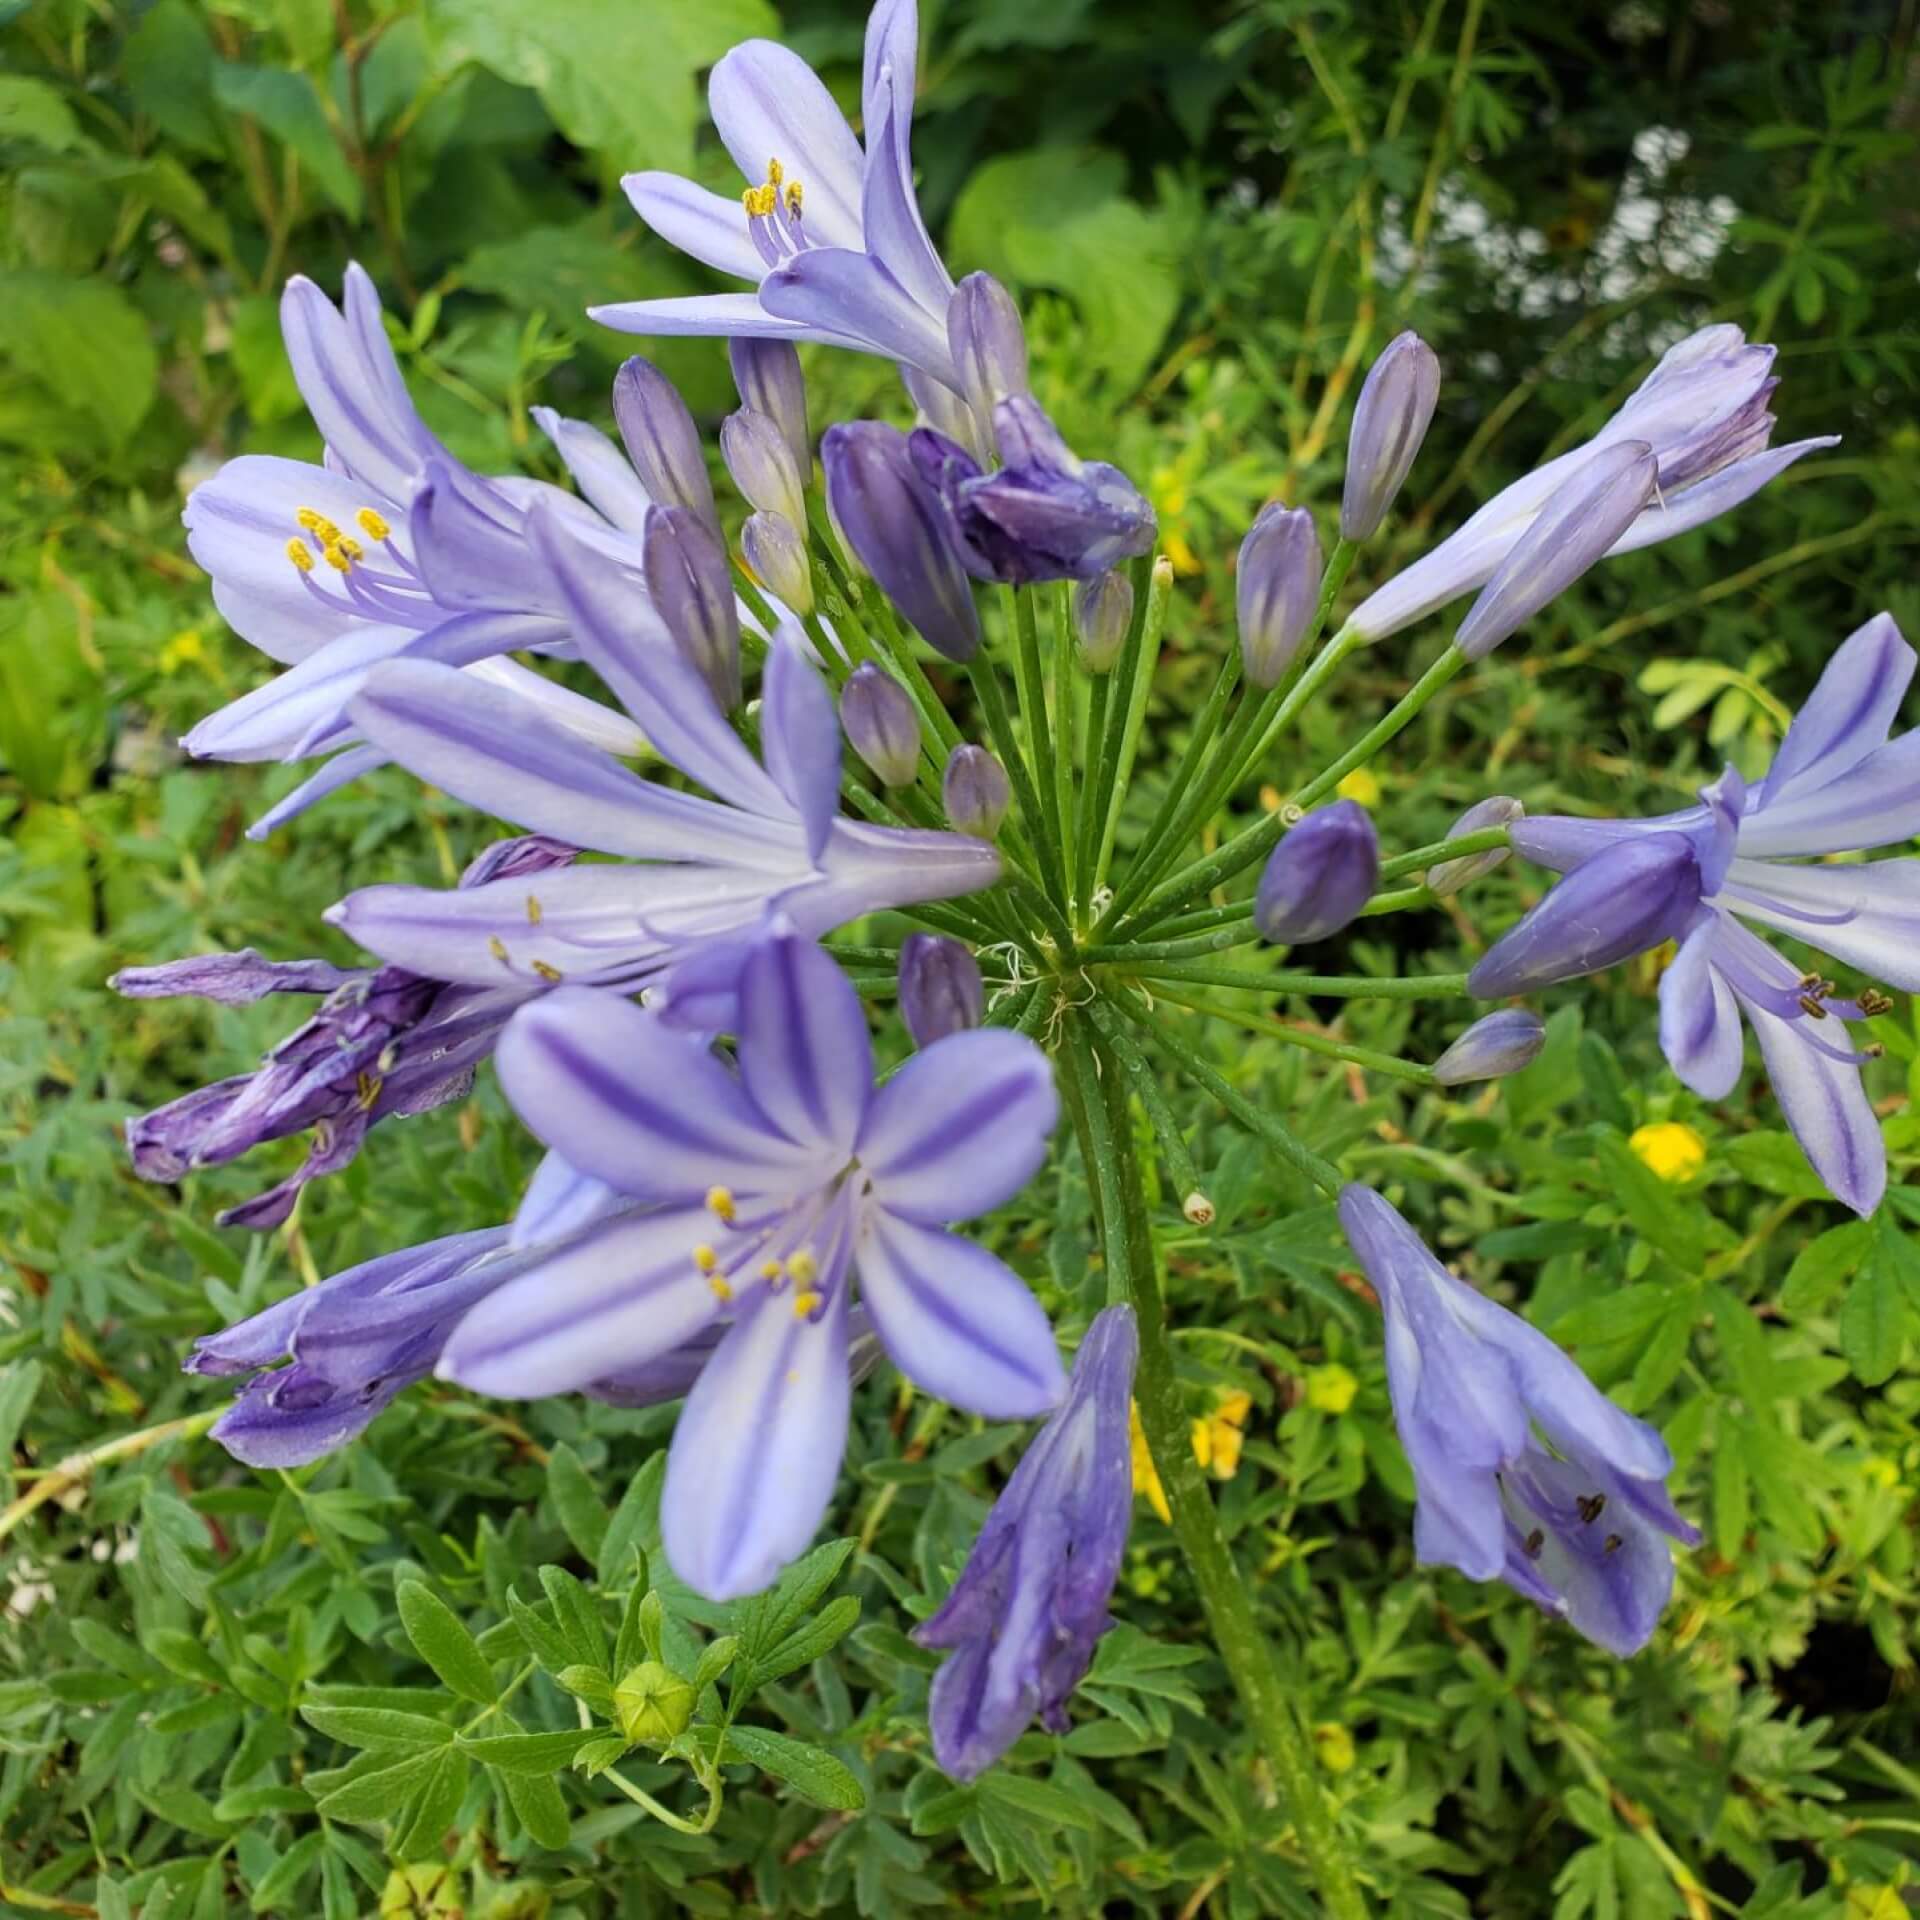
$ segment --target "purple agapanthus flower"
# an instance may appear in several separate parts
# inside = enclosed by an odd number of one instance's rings
[[[266,1141],[311,1132],[309,1156],[291,1176],[217,1217],[220,1224],[269,1229],[286,1219],[306,1182],[341,1169],[356,1156],[369,1129],[385,1118],[421,1113],[466,1095],[476,1066],[491,1054],[509,1015],[540,985],[509,980],[461,986],[396,965],[344,971],[319,961],[274,964],[245,953],[203,956],[122,971],[109,984],[132,998],[195,996],[233,1005],[283,991],[326,995],[315,1015],[271,1050],[256,1070],[210,1084],[128,1122],[126,1135],[134,1169],[144,1179],[171,1183],[195,1169],[228,1163]],[[540,835],[496,843],[470,865],[459,884],[467,890],[506,885],[525,891],[529,878],[568,866],[578,850]]]
[[[722,273],[752,283],[750,291],[615,304],[589,309],[603,324],[631,333],[748,336],[825,342],[894,359],[959,393],[962,387],[948,342],[947,312],[954,285],[934,249],[916,204],[909,153],[919,26],[914,0],[880,0],[867,24],[862,94],[863,148],[822,82],[800,57],[776,43],[756,39],[734,48],[712,69],[709,105],[723,143],[750,184],[739,200],[729,200],[670,173],[642,171],[622,182],[639,216],[668,242]]]
[[[776,931],[752,949],[739,978],[736,1069],[630,1000],[592,989],[564,989],[529,1007],[505,1037],[500,1073],[517,1112],[571,1166],[648,1207],[604,1222],[481,1303],[448,1342],[441,1373],[484,1392],[531,1398],[644,1367],[729,1317],[731,1324],[693,1388],[673,1439],[663,1503],[665,1546],[677,1573],[706,1595],[724,1599],[758,1590],[807,1545],[823,1517],[839,1470],[849,1412],[848,1330],[855,1270],[864,1307],[888,1356],[925,1390],[992,1418],[1031,1418],[1057,1403],[1063,1379],[1048,1322],[1022,1282],[997,1257],[945,1228],[1008,1200],[1041,1166],[1058,1109],[1050,1068],[1036,1045],[1003,1029],[957,1033],[917,1054],[878,1090],[860,999],[829,956],[789,931]]]
[[[542,482],[481,477],[457,461],[421,420],[406,391],[370,277],[350,264],[339,310],[304,276],[289,281],[282,300],[283,333],[297,382],[327,446],[325,465],[255,454],[236,458],[190,495],[185,512],[190,552],[212,578],[214,603],[237,632],[289,670],[199,723],[183,742],[195,756],[241,761],[297,758],[346,748],[252,829],[256,838],[382,760],[378,750],[357,741],[342,717],[352,694],[374,664],[403,655],[470,667],[552,720],[611,752],[634,753],[645,744],[625,716],[559,686],[505,656],[519,650],[566,651],[565,614],[527,550],[523,526],[529,505],[543,498],[610,533],[639,534],[649,500],[628,465],[596,429],[537,410],[592,506]]]
[[[1693,809],[1641,821],[1538,817],[1513,822],[1514,850],[1568,876],[1484,956],[1468,979],[1471,992],[1493,998],[1590,971],[1676,938],[1681,951],[1661,980],[1661,1041],[1673,1069],[1693,1090],[1716,1100],[1730,1093],[1742,1069],[1741,1017],[1754,1028],[1784,1117],[1833,1194],[1864,1215],[1876,1208],[1887,1179],[1884,1142],[1858,1070],[1868,1055],[1847,1042],[1845,1024],[1887,1010],[1877,988],[1841,1000],[1831,982],[1793,965],[1740,923],[1755,920],[1907,991],[1920,989],[1920,859],[1825,862],[1822,857],[1902,844],[1920,832],[1920,731],[1888,737],[1917,660],[1890,616],[1881,613],[1854,633],[1833,655],[1762,781],[1750,787],[1730,768]]]
[[[1129,1409],[1139,1346],[1133,1308],[1119,1304],[1096,1316],[1076,1356],[1065,1400],[1032,1442],[996,1501],[949,1596],[912,1635],[923,1646],[952,1652],[933,1682],[928,1713],[936,1760],[950,1777],[969,1781],[998,1759],[1036,1717],[1055,1733],[1067,1730],[1065,1703],[1088,1669],[1096,1643],[1112,1622],[1107,1608],[1129,1535],[1133,1490]]]
[[[1674,1463],[1656,1430],[1612,1404],[1552,1340],[1448,1273],[1394,1208],[1372,1190],[1349,1184],[1338,1199],[1342,1227],[1383,1305],[1389,1388],[1397,1426],[1416,1482],[1415,1551],[1421,1563],[1450,1565],[1475,1581],[1499,1578],[1616,1655],[1627,1657],[1645,1646],[1671,1593],[1674,1571],[1667,1537],[1695,1546],[1701,1535],[1674,1510],[1665,1483]]]
[[[1837,443],[1837,436],[1824,436],[1770,449],[1773,346],[1748,344],[1738,327],[1722,324],[1698,330],[1668,350],[1644,382],[1592,439],[1551,460],[1498,493],[1453,534],[1380,587],[1350,616],[1349,625],[1372,639],[1386,638],[1460,595],[1485,585],[1562,484],[1599,449],[1619,442],[1640,441],[1650,445],[1657,464],[1653,497],[1609,549],[1612,555],[1635,551],[1697,528],[1744,501],[1805,453]]]
[[[450,892],[391,884],[356,891],[327,916],[381,958],[473,985],[633,984],[696,954],[715,966],[744,957],[744,939],[774,909],[811,937],[871,911],[968,893],[994,883],[1001,869],[993,848],[955,834],[875,827],[837,814],[841,742],[830,695],[790,629],[770,649],[762,688],[760,761],[741,743],[697,671],[674,647],[635,624],[622,580],[599,566],[598,548],[571,517],[536,510],[530,527],[563,592],[580,650],[643,727],[655,750],[716,797],[710,799],[647,781],[607,754],[532,718],[510,697],[443,666],[408,660],[375,673],[352,704],[352,719],[385,754],[466,803],[620,859],[553,874],[536,892],[513,883]]]

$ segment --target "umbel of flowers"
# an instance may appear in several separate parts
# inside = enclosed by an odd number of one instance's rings
[[[969,1412],[1042,1424],[919,1638],[950,1653],[931,1691],[933,1753],[960,1778],[992,1764],[1033,1720],[1058,1729],[1105,1626],[1130,1519],[1129,1402],[1136,1401],[1200,1599],[1332,1913],[1365,1910],[1187,1445],[1129,1103],[1139,1100],[1188,1221],[1213,1211],[1159,1087],[1171,1070],[1326,1193],[1379,1297],[1390,1395],[1416,1483],[1415,1557],[1508,1585],[1621,1658],[1652,1636],[1693,1529],[1671,1502],[1667,1448],[1528,1322],[1447,1272],[1394,1211],[1231,1086],[1168,1020],[1156,991],[1237,945],[1322,943],[1362,916],[1454,896],[1514,852],[1564,877],[1465,973],[1389,983],[1395,995],[1511,1001],[1670,943],[1659,1035],[1677,1074],[1708,1099],[1734,1090],[1750,1025],[1788,1122],[1835,1196],[1868,1213],[1886,1177],[1856,1029],[1920,982],[1920,865],[1826,858],[1902,845],[1920,829],[1920,736],[1892,734],[1915,655],[1883,614],[1838,647],[1762,780],[1727,774],[1663,819],[1535,818],[1489,794],[1440,843],[1393,852],[1337,785],[1591,567],[1729,512],[1817,441],[1772,447],[1772,352],[1719,325],[1680,340],[1594,438],[1521,479],[1335,623],[1342,583],[1416,469],[1443,370],[1412,334],[1389,343],[1358,396],[1337,526],[1275,502],[1239,549],[1236,635],[1148,828],[1122,860],[1115,835],[1171,588],[1150,507],[1122,472],[1069,448],[1031,390],[1018,309],[985,275],[952,281],[916,211],[909,154],[918,26],[911,0],[884,0],[869,23],[860,137],[792,52],[750,42],[714,68],[712,112],[747,181],[737,201],[657,173],[626,182],[643,220],[744,290],[597,310],[615,328],[726,337],[740,401],[718,451],[747,512],[731,545],[694,419],[666,379],[638,358],[614,382],[618,446],[589,424],[538,413],[574,488],[471,472],[432,436],[408,400],[372,283],[350,268],[339,308],[304,279],[285,291],[284,337],[326,461],[238,458],[191,497],[188,538],[224,614],[280,671],[187,736],[197,756],[317,763],[252,831],[268,835],[364,772],[392,764],[511,829],[451,888],[363,886],[326,916],[372,957],[362,969],[237,952],[128,970],[124,993],[323,997],[261,1065],[130,1122],[135,1171],[168,1182],[292,1133],[310,1137],[305,1165],[227,1219],[268,1228],[390,1121],[445,1103],[488,1069],[548,1156],[510,1218],[365,1262],[197,1344],[189,1368],[245,1378],[214,1432],[242,1462],[288,1467],[350,1443],[400,1391],[431,1374],[495,1397],[582,1393],[628,1406],[682,1400],[662,1505],[666,1552],[680,1578],[714,1600],[757,1592],[810,1543],[834,1501],[852,1394],[881,1363]],[[965,1230],[1040,1172],[1065,1109],[1099,1206],[1110,1304],[1090,1325],[1051,1324],[1023,1280]],[[1253,777],[1271,778],[1297,717],[1354,652],[1471,596],[1450,640],[1392,708],[1258,822],[1203,856],[1199,831]],[[1318,1048],[1442,1089],[1518,1070],[1544,1042],[1537,1012],[1509,1004],[1469,1022],[1431,1064]],[[812,420],[797,342],[875,353],[898,364],[914,423]],[[895,988],[914,1053],[878,1059],[864,1003]],[[1257,971],[1245,987],[1364,997],[1378,980]],[[918,926],[895,950],[832,937],[882,909]],[[1866,977],[1850,989],[1766,944],[1756,924]],[[604,698],[560,687],[552,660],[590,669]]]

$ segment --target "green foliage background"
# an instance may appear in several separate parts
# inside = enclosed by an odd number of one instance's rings
[[[247,1065],[286,1023],[272,1011],[115,1003],[100,983],[116,966],[221,946],[349,959],[318,913],[353,883],[449,879],[492,829],[394,772],[361,782],[264,851],[239,837],[289,775],[182,763],[171,742],[266,669],[214,616],[177,524],[184,487],[239,450],[317,451],[277,342],[277,286],[361,258],[384,285],[408,377],[432,426],[476,466],[556,474],[530,404],[599,416],[626,341],[585,321],[584,304],[699,285],[625,210],[618,174],[654,165],[732,184],[703,118],[700,72],[735,39],[776,32],[856,92],[859,10],[763,0],[14,0],[0,7],[0,1082],[0,1432],[20,1496],[67,1455],[213,1404],[176,1366],[189,1339],[381,1248],[501,1218],[533,1164],[496,1091],[380,1135],[277,1236],[218,1234],[211,1215],[292,1164],[292,1145],[172,1191],[131,1180],[115,1132],[128,1112]],[[1078,446],[1122,461],[1153,494],[1182,574],[1132,811],[1138,830],[1231,632],[1231,551],[1255,507],[1277,493],[1331,513],[1355,376],[1393,330],[1418,326],[1447,366],[1441,411],[1402,508],[1353,582],[1361,590],[1519,471],[1591,430],[1680,331],[1719,318],[1781,343],[1780,436],[1846,434],[1725,522],[1601,570],[1424,717],[1388,765],[1378,812],[1390,849],[1426,842],[1490,786],[1545,808],[1665,806],[1729,757],[1754,771],[1836,641],[1883,605],[1915,636],[1920,81],[1912,0],[1327,0],[1171,7],[1154,0],[982,0],[928,11],[917,149],[927,211],[954,268],[1000,272],[1028,303],[1042,395]],[[399,1912],[587,1916],[1012,1912],[1309,1915],[1313,1907],[1164,1529],[1142,1504],[1110,1636],[1064,1739],[1036,1733],[976,1788],[953,1791],[924,1747],[925,1660],[904,1637],[954,1569],[1022,1438],[915,1401],[888,1375],[863,1391],[829,1546],[774,1600],[715,1610],[645,1564],[670,1414],[414,1391],[346,1454],[299,1476],[246,1474],[206,1442],[148,1448],[74,1478],[11,1534],[0,1636],[0,1909],[124,1919]],[[1895,1188],[1869,1225],[1827,1200],[1787,1141],[1758,1071],[1718,1109],[1680,1090],[1655,1050],[1648,967],[1555,995],[1549,1053],[1495,1090],[1409,1093],[1198,1022],[1225,1071],[1398,1199],[1451,1259],[1546,1328],[1674,1443],[1681,1505],[1707,1529],[1653,1648],[1623,1667],[1505,1593],[1416,1569],[1374,1318],[1348,1283],[1327,1208],[1207,1110],[1182,1109],[1221,1218],[1206,1235],[1161,1212],[1193,1411],[1249,1392],[1250,1438],[1221,1510],[1270,1629],[1305,1648],[1302,1707],[1382,1911],[1398,1916],[1894,1916],[1920,1829],[1914,1666],[1919,1032],[1907,1001],[1875,1026]],[[738,1714],[713,1831],[680,1833],[610,1787],[612,1681],[651,1643],[686,1674],[732,1636],[701,1720]],[[987,1232],[1072,1331],[1101,1298],[1084,1178],[1065,1137],[1053,1169]],[[1450,909],[1369,926],[1343,956],[1359,969],[1454,967],[1537,893],[1538,876],[1511,866]],[[1414,631],[1364,658],[1304,742],[1317,765],[1436,643]],[[1459,1022],[1429,1005],[1281,1006],[1427,1058]],[[814,356],[815,423],[901,405],[884,364]],[[1659,1118],[1702,1133],[1704,1170],[1667,1187],[1625,1145]],[[731,403],[718,345],[670,343],[658,355],[710,422]],[[691,1825],[703,1808],[684,1764],[640,1749],[620,1770]],[[1336,1362],[1359,1380],[1343,1412],[1307,1399],[1305,1377]]]

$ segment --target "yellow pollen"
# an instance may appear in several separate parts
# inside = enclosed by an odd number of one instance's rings
[[[725,1278],[715,1274],[709,1281],[710,1289],[720,1301],[729,1301],[733,1296],[733,1290]]]
[[[503,965],[510,964],[508,951],[503,941],[497,935],[490,937],[488,942],[489,950],[493,957]]]
[[[334,544],[352,560],[357,561],[364,559],[364,549],[359,542],[349,535],[341,534]]]
[[[303,507],[297,510],[295,517],[297,524],[310,533],[317,533],[325,523],[322,516],[315,510],[309,507]]]
[[[705,1201],[706,1207],[721,1221],[731,1224],[736,1216],[736,1205],[734,1197],[728,1188],[716,1185],[708,1190]]]
[[[315,563],[313,555],[305,541],[296,537],[288,540],[285,551],[288,558],[297,569],[305,574],[311,572]]]
[[[536,896],[529,894],[526,900],[526,916],[530,925],[540,925],[542,918],[542,907]]]
[[[329,565],[344,576],[349,572],[353,563],[352,558],[339,543],[329,543],[323,549],[324,557]]]
[[[747,188],[743,193],[743,204],[749,217],[769,217],[776,209],[778,202],[778,190],[770,185]]]
[[[357,1077],[357,1091],[358,1103],[363,1110],[370,1111],[378,1099],[383,1082],[378,1078],[363,1071]]]
[[[803,187],[800,181],[796,180],[789,183],[786,190],[786,200],[789,213],[796,216],[801,215],[803,199]]]
[[[703,1243],[695,1246],[692,1250],[692,1258],[696,1267],[703,1273],[711,1274],[719,1266],[718,1257],[713,1247]]]
[[[371,508],[361,508],[356,515],[356,522],[368,537],[377,542],[389,540],[391,531],[389,524],[381,515]]]
[[[793,1310],[796,1318],[804,1319],[822,1305],[823,1295],[816,1291],[808,1290],[796,1294],[793,1303]]]
[[[767,183],[772,186],[777,187],[782,183],[784,176],[784,170],[780,161],[776,158],[771,158],[768,163],[767,174]]]
[[[759,1271],[762,1278],[770,1282],[776,1282],[784,1277],[786,1270],[784,1264],[778,1259],[769,1259],[761,1265]]]
[[[295,515],[297,523],[324,546],[338,543],[341,538],[341,531],[332,521],[311,508],[301,508]]]
[[[534,959],[530,964],[533,971],[541,978],[551,984],[560,984],[564,978],[562,970],[543,960]]]
[[[792,1277],[799,1286],[806,1287],[817,1277],[818,1270],[817,1261],[810,1249],[802,1248],[790,1257],[788,1268]]]

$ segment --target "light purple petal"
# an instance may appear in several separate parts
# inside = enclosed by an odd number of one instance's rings
[[[487,1394],[526,1399],[573,1391],[607,1375],[651,1362],[694,1336],[717,1316],[721,1303],[693,1260],[693,1250],[716,1226],[704,1207],[685,1206],[658,1212],[629,1212],[600,1222],[533,1263],[467,1313],[449,1337],[439,1364],[440,1375]]]
[[[1582,818],[1573,816],[1527,815],[1513,821],[1509,830],[1512,849],[1534,864],[1567,873],[1622,841],[1652,832],[1694,832],[1706,824],[1705,809],[1695,808],[1672,814],[1641,819]]]
[[[1826,1033],[1810,1034],[1808,1020],[1788,1020],[1743,998],[1743,1008],[1762,1049],[1773,1090],[1785,1118],[1813,1168],[1835,1196],[1863,1217],[1874,1213],[1887,1185],[1885,1147],[1880,1124],[1865,1093],[1858,1066],[1834,1058],[1807,1042]]]
[[[1885,983],[1910,991],[1920,991],[1920,858],[1902,857],[1869,863],[1847,862],[1804,866],[1735,860],[1718,898],[1730,910],[1777,928]]]
[[[377,748],[361,746],[339,753],[291,791],[246,829],[246,839],[261,841],[318,802],[361,775],[388,763],[388,757]]]
[[[974,1217],[1002,1204],[1027,1183],[1043,1164],[1059,1111],[1052,1070],[1044,1053],[1027,1038],[996,1028],[953,1034],[914,1056],[875,1095],[857,1148],[881,1206],[912,1221],[931,1226]]]
[[[854,919],[883,908],[958,897],[995,884],[1002,868],[992,844],[957,833],[885,828],[836,817],[821,865],[825,877],[784,895],[781,906],[798,930],[816,939]]]
[[[874,256],[836,248],[817,248],[801,254],[763,281],[759,298],[765,312],[862,350],[915,365],[957,391],[959,378],[946,337],[944,318],[928,311]]]
[[[783,623],[770,648],[762,682],[761,737],[767,772],[802,822],[809,858],[817,862],[823,854],[839,804],[841,736],[831,694],[801,649],[802,631],[796,622]]]
[[[621,186],[634,210],[647,225],[678,250],[727,275],[757,283],[765,271],[765,263],[752,243],[741,199],[723,197],[678,176],[660,171],[639,171],[622,176]]]
[[[1747,818],[1741,825],[1738,852],[1746,858],[1787,858],[1898,845],[1920,833],[1920,729],[1902,735],[1866,755],[1852,767],[1811,791],[1792,791]]]
[[[1026,1285],[998,1258],[963,1237],[876,1211],[857,1250],[861,1295],[890,1358],[918,1386],[942,1400],[991,1419],[1037,1418],[1057,1405],[1066,1385],[1049,1322]]]
[[[559,1155],[550,1151],[543,1157],[525,1191],[511,1225],[510,1244],[516,1251],[565,1238],[629,1204],[616,1188],[576,1170]]]
[[[858,348],[862,343],[841,335],[773,315],[762,306],[757,292],[686,296],[589,307],[589,317],[615,330],[639,335],[704,337],[708,336],[774,338],[797,343],[809,341]]]
[[[806,227],[824,246],[857,247],[861,244],[860,195],[863,163],[860,146],[830,93],[805,61],[783,46],[767,40],[751,40],[734,47],[713,68],[709,81],[709,106],[722,142],[748,182],[757,184],[767,178],[769,160],[779,161],[786,181],[802,184]]]
[[[835,1169],[820,1167],[818,1154],[776,1135],[736,1081],[706,1049],[613,994],[568,986],[526,1006],[509,1024],[497,1050],[498,1073],[511,1103],[536,1136],[580,1170],[638,1198],[667,1203],[692,1202],[719,1184],[743,1193],[791,1194],[807,1190]]]
[[[364,625],[341,635],[273,679],[198,722],[181,743],[193,757],[242,762],[295,757],[299,745],[311,731],[335,723],[372,668],[397,656],[417,634],[411,627]]]
[[[955,289],[927,232],[914,194],[904,116],[897,101],[876,121],[868,121],[870,151],[863,198],[865,246],[920,309],[940,315],[944,334],[947,305]],[[903,89],[909,114],[913,80],[909,70]],[[911,0],[903,7],[896,2],[896,12],[911,12]],[[958,391],[959,376],[957,367],[953,384]]]
[[[1608,558],[1639,550],[1704,525],[1741,504],[1806,453],[1839,444],[1839,436],[1822,436],[1753,454],[1661,500],[1657,496],[1609,550]]]
[[[1793,721],[1756,797],[1756,812],[1769,804],[1809,793],[1852,768],[1869,753],[1884,746],[1914,672],[1917,659],[1890,615],[1884,612],[1874,616],[1837,648]]]
[[[319,959],[272,963],[248,948],[122,969],[108,979],[109,988],[127,998],[149,999],[191,996],[234,1007],[252,1004],[264,997],[281,993],[326,994],[360,976]]]
[[[817,1319],[796,1315],[792,1293],[760,1290],[705,1367],[684,1404],[672,1441],[661,1511],[666,1556],[678,1576],[709,1599],[726,1600],[759,1591],[812,1542],[831,1500],[844,1452],[850,1400],[847,1348],[847,1289],[835,1288]]]
[[[605,433],[585,422],[574,420],[546,407],[534,407],[529,412],[564,460],[582,496],[619,530],[637,536],[643,533],[651,498],[624,454]]]
[[[862,1002],[836,963],[817,946],[791,933],[777,933],[756,946],[740,974],[738,1030],[741,1083],[761,1115],[791,1141],[817,1154],[830,1167],[842,1166],[851,1157],[872,1093],[873,1066]]]
[[[1723,1100],[1737,1084],[1744,1061],[1739,1009],[1733,993],[1712,963],[1719,926],[1718,915],[1709,915],[1683,940],[1677,957],[1662,976],[1659,989],[1661,1047],[1680,1081],[1706,1099]]]
[[[538,712],[578,739],[624,759],[649,752],[650,742],[629,717],[616,708],[567,688],[513,659],[497,656],[474,663],[468,670],[477,679],[505,689],[531,704]]]

